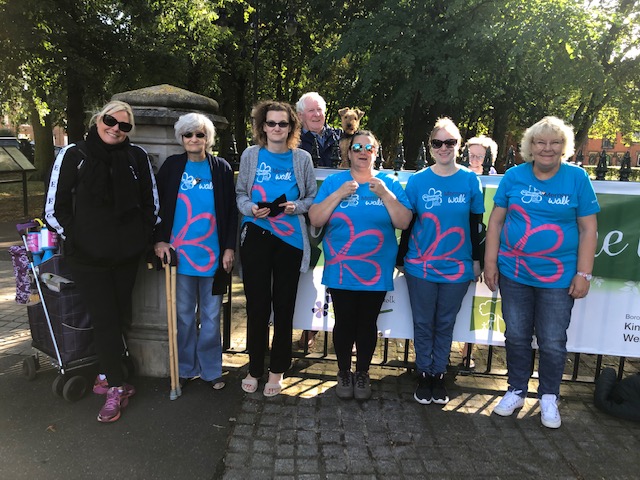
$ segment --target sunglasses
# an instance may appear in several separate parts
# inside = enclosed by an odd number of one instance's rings
[[[279,122],[271,121],[266,121],[265,123],[268,127],[273,128],[274,128],[277,126],[279,126],[281,128],[285,128],[289,126],[289,122],[283,121]]]
[[[363,145],[359,143],[355,143],[351,146],[351,150],[354,152],[360,152],[364,149],[365,151],[369,153],[374,152],[378,149],[377,148],[374,144],[369,144]]]
[[[124,132],[130,132],[134,126],[130,123],[126,122],[119,122],[112,116],[108,114],[104,114],[102,118],[102,122],[109,127],[113,127],[117,124],[120,130]]]
[[[438,149],[442,147],[444,144],[449,149],[454,147],[457,145],[458,141],[457,139],[450,139],[444,140],[432,139],[430,143],[431,145],[434,149]]]
[[[195,135],[196,137],[201,139],[206,137],[206,134],[201,132],[194,133],[192,132],[188,132],[182,135],[182,136],[186,138],[191,138]]]

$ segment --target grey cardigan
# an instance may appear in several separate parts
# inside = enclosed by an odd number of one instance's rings
[[[310,247],[307,230],[305,215],[308,211],[317,193],[317,185],[311,155],[302,149],[296,148],[293,151],[293,164],[295,177],[300,193],[300,197],[294,201],[296,208],[296,213],[299,220],[303,239],[303,254],[300,271],[305,272],[309,269],[310,255]],[[251,190],[253,186],[257,169],[258,157],[261,146],[254,145],[247,148],[242,155],[236,185],[236,197],[238,209],[242,215],[253,217],[252,207],[257,204],[251,200]]]

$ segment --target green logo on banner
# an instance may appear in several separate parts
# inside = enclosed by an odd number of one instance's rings
[[[473,306],[471,318],[471,331],[478,330],[492,330],[504,334],[505,330],[505,324],[502,315],[500,298],[496,298],[481,296],[473,296]]]

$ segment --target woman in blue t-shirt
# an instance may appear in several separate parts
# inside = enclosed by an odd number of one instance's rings
[[[301,126],[297,115],[289,104],[273,101],[264,101],[255,106],[252,112],[254,144],[243,152],[236,187],[238,209],[243,216],[240,238],[240,248],[247,313],[247,346],[249,354],[249,373],[242,382],[244,392],[251,393],[257,390],[258,380],[264,373],[264,361],[268,339],[270,315],[273,309],[274,334],[271,347],[269,375],[262,394],[269,397],[281,393],[283,374],[290,368],[292,353],[292,324],[300,272],[309,269],[310,249],[304,216],[318,191],[310,153],[298,148]]]
[[[430,134],[430,153],[436,164],[411,176],[407,184],[406,192],[417,218],[410,233],[408,251],[404,260],[405,275],[412,309],[418,383],[413,397],[421,404],[445,404],[449,401],[444,378],[446,371],[456,317],[470,282],[478,279],[480,275],[479,226],[485,209],[480,181],[474,172],[456,163],[462,137],[455,124],[449,118],[440,118]]]
[[[183,145],[186,152],[166,158],[158,173],[157,180],[160,203],[160,221],[155,230],[155,253],[161,259],[169,258],[171,248],[175,249],[177,256],[176,301],[179,384],[183,389],[191,379],[200,378],[218,391],[225,386],[222,375],[222,348],[220,324],[222,297],[230,282],[230,273],[233,267],[238,223],[232,169],[224,159],[214,156],[210,152],[214,144],[215,130],[212,121],[202,114],[190,113],[180,117],[174,126],[176,140]],[[196,317],[196,309],[199,313],[199,323]]]
[[[582,168],[565,162],[574,153],[574,138],[572,128],[556,117],[546,117],[526,130],[521,142],[521,153],[525,163],[509,169],[500,183],[494,198],[495,204],[489,220],[485,250],[485,283],[493,291],[500,287],[502,299],[502,313],[506,325],[505,340],[509,389],[492,412],[506,417],[524,405],[532,364],[532,336],[536,335],[539,352],[539,397],[542,424],[551,429],[562,425],[557,403],[566,357],[567,330],[574,301],[586,296],[589,290],[597,239],[597,222],[598,202],[588,175]]]
[[[329,287],[335,312],[333,339],[339,369],[336,393],[339,398],[365,400],[372,396],[368,372],[377,341],[377,319],[387,291],[393,289],[393,273],[398,246],[394,229],[406,229],[411,219],[409,204],[400,183],[394,178],[372,169],[380,143],[371,132],[362,130],[355,133],[351,140],[348,154],[351,166],[350,170],[331,175],[325,179],[309,212],[310,222],[316,227],[326,226],[323,242],[325,261],[322,283]],[[357,349],[356,372],[352,375],[351,358],[354,341]]]

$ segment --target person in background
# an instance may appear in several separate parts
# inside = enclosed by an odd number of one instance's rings
[[[222,376],[222,348],[220,326],[222,298],[228,286],[234,261],[238,216],[235,200],[234,175],[230,166],[225,160],[210,154],[215,138],[215,128],[210,119],[199,113],[190,113],[180,117],[174,126],[176,140],[184,147],[185,153],[168,157],[158,172],[157,179],[160,202],[160,221],[155,230],[155,254],[162,260],[170,258],[170,249],[175,249],[178,259],[176,289],[179,378],[180,385],[183,389],[189,380],[199,378],[208,383],[217,391],[225,386]]]
[[[153,228],[157,220],[159,205],[155,180],[147,154],[143,149],[131,143],[128,136],[135,128],[133,111],[126,102],[111,101],[92,117],[86,140],[65,147],[56,158],[51,173],[45,204],[45,218],[64,240],[64,253],[72,273],[75,284],[86,308],[93,328],[95,348],[101,373],[96,379],[93,392],[106,395],[106,400],[97,417],[100,422],[109,423],[120,419],[121,411],[135,393],[135,388],[125,382],[125,373],[122,362],[124,349],[123,332],[130,325],[132,312],[132,293],[141,256],[150,247]]]
[[[377,319],[387,291],[393,290],[393,274],[398,245],[394,229],[407,229],[412,216],[407,198],[399,182],[392,176],[373,170],[379,143],[370,131],[360,130],[352,137],[349,150],[350,170],[331,175],[325,179],[309,212],[311,225],[326,228],[323,243],[325,259],[322,283],[330,289],[335,315],[333,338],[338,365],[336,393],[339,398],[365,400],[371,397],[369,370],[377,341]],[[357,348],[355,374],[352,373],[351,359],[354,342]]]
[[[237,207],[243,216],[240,237],[240,250],[247,309],[247,343],[249,354],[249,373],[242,382],[244,392],[251,393],[257,391],[258,379],[263,375],[271,312],[273,311],[274,333],[271,348],[269,375],[263,393],[267,398],[281,393],[283,375],[290,368],[292,353],[292,324],[300,272],[308,270],[310,258],[310,248],[304,214],[308,211],[318,190],[310,154],[298,148],[300,132],[300,120],[289,104],[275,101],[263,101],[253,108],[253,133],[256,144],[246,149],[242,155],[236,187]]]
[[[484,203],[480,181],[474,172],[456,163],[461,137],[459,130],[449,118],[440,118],[436,123],[429,137],[430,152],[435,164],[411,176],[406,187],[406,194],[417,217],[410,233],[404,267],[414,324],[414,341],[418,382],[413,399],[422,404],[446,404],[449,400],[445,384],[445,376],[452,340],[455,321],[470,282],[479,280],[480,274],[479,226],[484,210]]]
[[[334,145],[338,145],[342,133],[341,129],[332,127],[327,124],[325,116],[326,112],[326,101],[316,92],[307,92],[301,96],[296,105],[296,111],[302,123],[302,130],[299,147],[313,155],[314,139],[317,140],[319,151],[319,156],[318,167],[332,167],[332,150]]]
[[[468,154],[469,164],[469,169],[478,175],[483,175],[483,164],[487,150],[490,150],[491,160],[491,166],[489,171],[489,175],[496,175],[497,173],[494,167],[497,156],[497,143],[483,134],[478,137],[473,137],[466,142],[466,146]],[[461,352],[463,361],[463,365],[471,369],[475,368],[475,361],[472,352],[472,344],[466,343]],[[485,238],[480,238],[481,246],[480,257],[482,261],[484,252],[482,246]],[[484,224],[479,225],[481,235],[484,236]]]
[[[335,146],[337,149],[343,130],[334,128],[326,124],[325,114],[326,112],[326,101],[316,92],[307,92],[301,96],[296,105],[296,111],[302,123],[302,130],[299,147],[313,155],[314,143],[314,139],[317,141],[319,158],[318,163],[318,167],[332,167],[332,152]],[[314,346],[315,341],[316,331],[303,331],[298,342],[299,348],[304,349],[306,344],[308,349]]]
[[[466,147],[468,152],[469,164],[469,169],[478,175],[483,175],[483,164],[486,153],[489,148],[491,157],[491,166],[489,171],[489,175],[496,175],[497,173],[494,167],[497,156],[497,143],[488,137],[481,134],[479,137],[473,137],[466,142]]]
[[[567,331],[574,301],[585,297],[589,291],[597,239],[597,213],[600,209],[587,171],[566,161],[574,154],[574,136],[572,128],[556,117],[547,116],[526,130],[521,141],[521,153],[525,163],[507,170],[497,189],[487,231],[485,251],[485,282],[492,291],[500,288],[503,319],[506,326],[505,341],[509,389],[492,412],[507,417],[524,405],[532,364],[532,338],[536,335],[539,352],[538,385],[542,425],[549,428],[560,428],[561,420],[557,402],[566,359]]]

